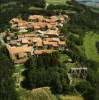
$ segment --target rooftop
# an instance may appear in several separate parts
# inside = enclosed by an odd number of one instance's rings
[[[13,39],[12,36],[12,34],[8,34],[7,39],[7,43],[6,45],[9,52],[10,56],[14,62],[15,63],[24,63],[28,58],[28,54],[33,55],[37,55],[44,54],[48,53],[49,54],[57,50],[58,50],[59,47],[65,47],[66,44],[65,41],[63,34],[61,37],[61,33],[58,30],[58,26],[61,22],[62,26],[65,20],[65,16],[47,16],[45,17],[41,15],[31,15],[27,18],[29,19],[26,21],[20,18],[12,18],[14,19],[10,20],[10,24],[15,26],[17,30],[14,31],[25,30],[27,30],[27,32],[23,33],[25,34],[21,34],[13,35]],[[28,28],[29,29],[32,29],[32,32],[28,32]]]

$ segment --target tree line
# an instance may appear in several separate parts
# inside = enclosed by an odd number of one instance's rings
[[[0,48],[0,100],[20,100],[18,94],[15,89],[15,83],[12,77],[14,70],[14,66],[12,62],[7,55],[5,47],[1,47],[3,48]]]

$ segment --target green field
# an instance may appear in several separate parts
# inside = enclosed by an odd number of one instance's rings
[[[46,3],[55,4],[65,4],[66,0],[45,0],[48,2]]]
[[[83,46],[85,50],[85,53],[88,59],[91,60],[98,62],[99,62],[99,53],[97,52],[96,43],[98,40],[99,42],[99,34],[94,33],[92,32],[88,32],[90,33],[86,33],[84,40]]]

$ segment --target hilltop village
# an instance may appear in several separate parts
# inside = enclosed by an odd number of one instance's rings
[[[18,65],[20,64],[24,64],[29,58],[29,56],[34,56],[34,55],[38,57],[39,55],[48,54],[52,54],[54,52],[61,51],[61,52],[69,48],[68,47],[68,46],[66,38],[63,33],[60,32],[60,28],[62,28],[65,22],[69,20],[69,19],[68,15],[56,15],[52,16],[34,15],[30,15],[28,18],[28,20],[24,20],[21,18],[12,18],[9,22],[10,26],[10,30],[7,33],[5,37],[5,41],[6,47],[10,57],[14,63],[14,64]],[[69,73],[68,71],[68,76],[83,77],[81,78],[86,79],[87,75],[87,69],[86,67],[80,68],[70,68]],[[70,62],[72,62],[72,59],[67,60]],[[70,78],[69,80],[71,80]],[[70,83],[72,83],[71,81]]]
[[[45,16],[39,15],[30,15],[27,21],[22,19],[23,18],[13,18],[9,21],[11,28],[11,32],[9,32],[7,33],[5,38],[6,44],[7,49],[12,60],[15,64],[22,64],[27,61],[29,55],[35,55],[48,54],[54,52],[58,50],[64,50],[67,46],[66,41],[64,37],[63,33],[60,33],[59,29],[61,26],[62,28],[65,21],[68,20],[68,16],[67,15],[49,16],[43,17]]]
[[[1,0],[0,13],[0,100],[99,100],[99,13],[98,9],[81,4],[79,0]]]

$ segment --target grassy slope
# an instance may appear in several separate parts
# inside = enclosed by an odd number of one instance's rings
[[[35,98],[37,98],[34,100],[56,100],[55,96],[52,94],[49,87],[43,87],[45,88],[41,88],[35,89],[33,90],[32,93],[34,97]]]
[[[80,95],[76,96],[74,96],[64,95],[66,96],[62,95],[58,95],[58,97],[52,94],[49,87],[45,87],[41,88],[33,89],[32,91],[28,91],[22,90],[20,91],[21,95],[21,99],[24,100],[84,100],[83,97],[79,96]]]
[[[65,4],[66,0],[45,0],[49,3],[54,4]]]
[[[66,95],[68,96],[62,96],[61,94],[60,98],[63,100],[84,100],[83,97],[79,96],[70,96]]]
[[[49,87],[45,87],[41,88],[34,89],[31,91],[29,91],[22,89],[20,91],[21,100],[56,100],[56,98],[51,92]]]
[[[69,56],[61,53],[60,55],[59,53],[59,60],[61,63],[65,63],[64,62],[69,60],[71,58]]]
[[[85,36],[83,45],[85,49],[85,53],[88,59],[99,62],[99,54],[97,53],[96,42],[99,41],[99,35],[94,33],[90,33],[90,32],[85,35]]]

